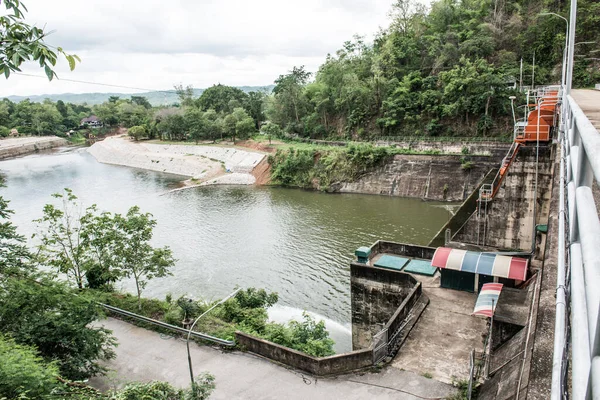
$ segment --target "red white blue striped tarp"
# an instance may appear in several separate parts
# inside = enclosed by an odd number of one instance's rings
[[[523,258],[499,255],[494,253],[483,253],[443,247],[438,247],[431,262],[432,267],[442,268],[479,274],[522,281],[526,280],[527,274],[528,260]]]
[[[504,284],[496,283],[487,283],[482,286],[481,290],[477,299],[475,307],[472,315],[491,317],[495,311],[502,288]]]

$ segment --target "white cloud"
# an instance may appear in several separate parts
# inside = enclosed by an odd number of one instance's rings
[[[207,87],[218,82],[231,85],[266,85],[296,65],[303,65],[314,72],[324,60],[327,53],[333,53],[356,33],[371,38],[380,27],[389,24],[386,15],[394,0],[305,0],[300,2],[285,0],[200,0],[130,0],[123,2],[115,0],[27,0],[28,21],[53,31],[48,41],[80,56],[82,60],[74,72],[68,72],[64,60],[57,69],[61,78],[99,82],[152,89],[170,89],[174,83],[190,84],[198,88]],[[50,93],[123,91],[119,89],[61,81],[51,82],[29,77],[14,76],[0,86],[0,96],[15,94],[24,95]],[[25,67],[24,72],[44,75],[33,65]]]

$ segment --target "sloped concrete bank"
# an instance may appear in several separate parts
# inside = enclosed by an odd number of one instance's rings
[[[137,143],[123,137],[112,137],[96,143],[87,150],[101,163],[132,167],[184,176],[193,179],[187,182],[189,187],[197,186],[205,184],[238,184],[247,185],[254,184],[256,180],[252,173],[253,169],[265,158],[264,154],[232,148],[213,146],[176,145],[144,143]]]
[[[418,198],[426,200],[447,201],[463,201],[476,189],[487,173],[501,161],[501,156],[425,155],[396,155],[391,162],[362,177],[358,181],[349,183],[340,183],[333,188],[334,192],[347,193],[378,194],[392,196]]]
[[[20,156],[36,152],[41,150],[45,150],[67,145],[68,141],[62,138],[55,136],[50,136],[46,137],[34,137],[12,138],[0,140],[0,160],[8,158]]]

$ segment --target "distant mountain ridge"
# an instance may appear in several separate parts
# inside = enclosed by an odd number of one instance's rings
[[[8,96],[4,97],[14,102],[19,102],[28,99],[32,102],[41,103],[47,98],[54,102],[61,100],[65,102],[76,104],[81,104],[85,103],[89,105],[101,104],[106,101],[112,96],[117,96],[124,99],[130,98],[132,96],[141,96],[146,97],[153,106],[168,105],[179,102],[179,100],[175,90],[167,90],[163,91],[154,91],[138,93],[87,93],[75,94],[71,93],[55,94],[49,94],[26,96]],[[275,85],[267,85],[265,86],[239,86],[237,87],[245,92],[258,91],[266,91],[270,93]],[[194,97],[200,96],[205,89],[194,89]]]

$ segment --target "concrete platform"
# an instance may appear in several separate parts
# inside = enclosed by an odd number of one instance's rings
[[[219,349],[191,344],[192,359],[195,374],[207,371],[216,376],[216,388],[210,400],[229,399],[299,399],[330,399],[359,400],[372,398],[410,400],[427,398],[444,399],[456,391],[451,386],[412,372],[389,367],[378,372],[342,375],[334,378],[318,378],[286,368],[254,355],[237,351],[225,353]],[[90,379],[90,384],[102,390],[122,386],[130,381],[143,381],[160,380],[167,381],[178,387],[189,386],[189,374],[185,342],[143,329],[116,319],[109,318],[98,323],[112,330],[119,343],[116,349],[117,358],[106,364],[112,371],[108,376]]]
[[[392,363],[392,367],[413,372],[420,375],[429,374],[435,379],[442,382],[451,383],[454,376],[458,379],[468,379],[470,350],[474,349],[478,352],[483,351],[483,336],[486,332],[486,319],[471,316],[477,295],[470,293],[439,288],[439,273],[434,278],[422,279],[424,287],[423,293],[429,297],[430,303],[409,335],[405,343]]]

